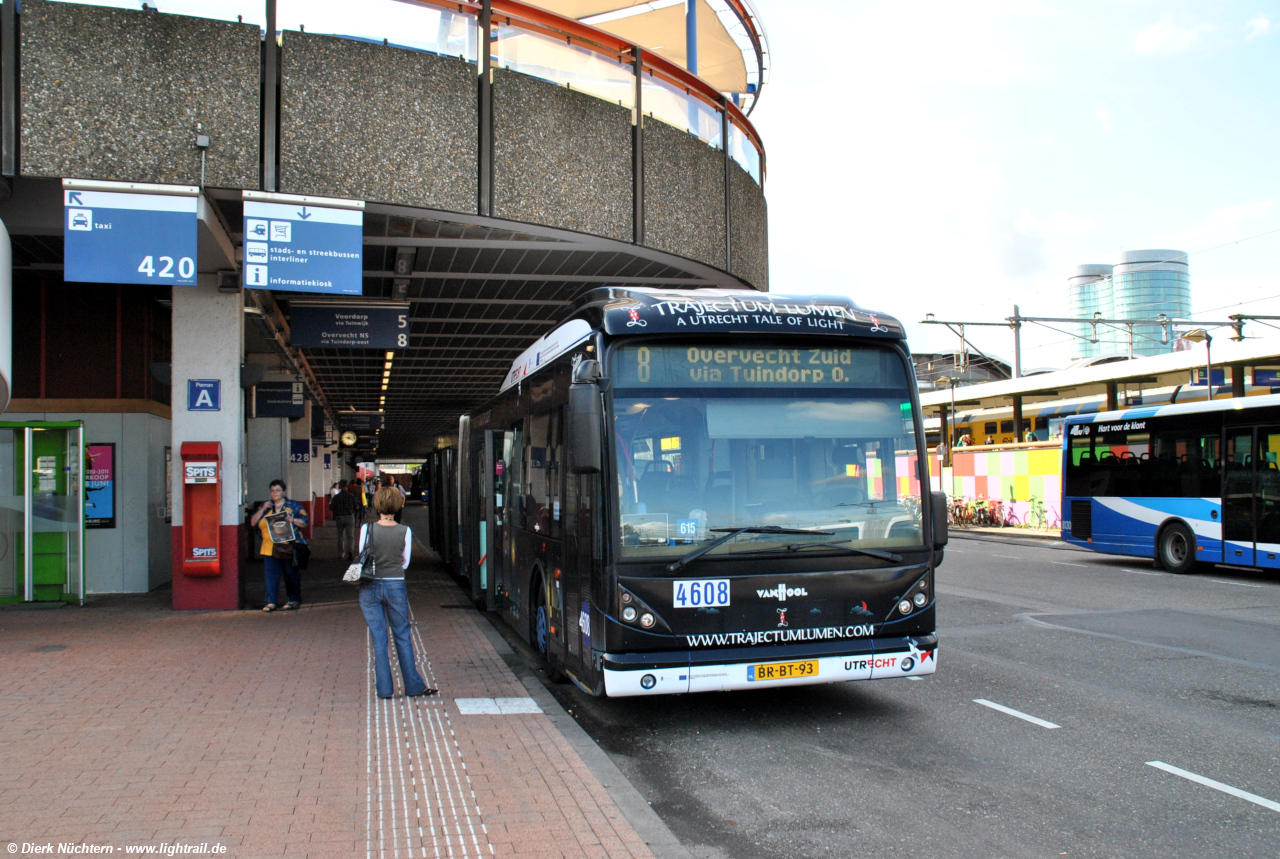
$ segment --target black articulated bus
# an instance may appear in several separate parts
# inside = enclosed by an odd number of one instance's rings
[[[479,605],[498,612],[543,655],[549,674],[565,675],[590,694],[617,696],[757,688],[932,674],[937,660],[934,573],[946,542],[945,495],[928,493],[920,411],[910,358],[901,323],[839,297],[773,295],[744,291],[604,288],[582,295],[565,319],[515,361],[498,396],[480,411],[461,419],[457,467],[457,567]]]

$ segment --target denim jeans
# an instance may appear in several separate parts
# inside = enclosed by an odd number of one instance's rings
[[[277,599],[280,581],[283,576],[289,602],[301,602],[300,587],[300,575],[291,562],[281,560],[271,557],[264,557],[265,589],[265,602],[272,604],[280,604]]]
[[[416,667],[409,622],[409,610],[406,585],[403,580],[375,580],[361,584],[359,592],[360,605],[373,640],[376,690],[379,697],[388,698],[394,693],[388,650],[388,626],[395,643],[400,669],[407,695],[416,695],[427,687]]]

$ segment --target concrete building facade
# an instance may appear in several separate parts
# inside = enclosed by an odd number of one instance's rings
[[[131,10],[114,3],[27,1],[0,5],[0,218],[12,238],[13,365],[6,421],[80,421],[88,444],[115,444],[115,526],[85,533],[85,591],[93,593],[148,590],[172,579],[177,607],[235,607],[246,554],[245,507],[264,497],[269,479],[284,477],[293,497],[323,516],[323,495],[357,460],[422,458],[456,430],[458,416],[494,393],[510,362],[583,292],[600,284],[768,289],[765,147],[747,116],[768,76],[763,31],[749,3],[694,4],[703,16],[695,31],[708,71],[698,76],[695,51],[673,53],[645,4],[598,22],[571,3],[371,1],[337,16],[308,4],[159,4]],[[329,199],[358,207],[363,217],[362,277],[351,305],[403,308],[404,346],[393,349],[343,349],[296,345],[290,321],[308,295],[243,287],[243,200],[255,192],[296,204]],[[194,286],[75,282],[64,277],[65,194],[69,183],[96,183],[116,193],[183,193],[198,199],[199,249]],[[182,444],[217,441],[223,458],[218,547],[223,573],[205,580],[179,574],[178,552],[184,538]],[[258,415],[258,389],[274,381],[297,385],[303,408],[291,418]],[[187,388],[192,379],[219,384],[218,410],[192,410]],[[377,417],[346,446],[340,428],[351,414]],[[13,553],[0,558],[0,578],[15,576],[14,599],[24,591]],[[77,475],[79,453],[68,448],[56,467]]]

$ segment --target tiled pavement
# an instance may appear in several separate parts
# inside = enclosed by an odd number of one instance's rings
[[[461,715],[458,698],[525,698],[530,694],[496,651],[491,630],[445,573],[419,558],[409,572],[417,661],[439,697],[377,700],[372,687],[371,647],[353,586],[341,584],[331,525],[316,534],[312,569],[304,574],[303,607],[296,612],[173,612],[170,592],[96,598],[86,607],[0,609],[0,843],[114,845],[117,856],[133,845],[204,845],[211,856],[401,856],[639,857],[653,855],[582,757],[595,751],[561,733],[549,696],[540,699],[548,713]],[[260,565],[248,566],[250,592],[261,593]]]

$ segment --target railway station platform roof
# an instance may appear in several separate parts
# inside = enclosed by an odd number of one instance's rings
[[[1197,343],[1192,349],[1161,355],[1046,373],[929,392],[921,395],[921,404],[926,417],[936,418],[945,410],[1006,408],[1016,399],[1020,399],[1023,406],[1099,396],[1115,397],[1118,391],[1189,386],[1194,370],[1204,371],[1207,365],[1205,348]],[[1258,368],[1280,368],[1280,339],[1263,339],[1234,342],[1224,337],[1214,341],[1211,348],[1212,366],[1215,372],[1229,367],[1228,378],[1235,384],[1237,368],[1243,373]]]

